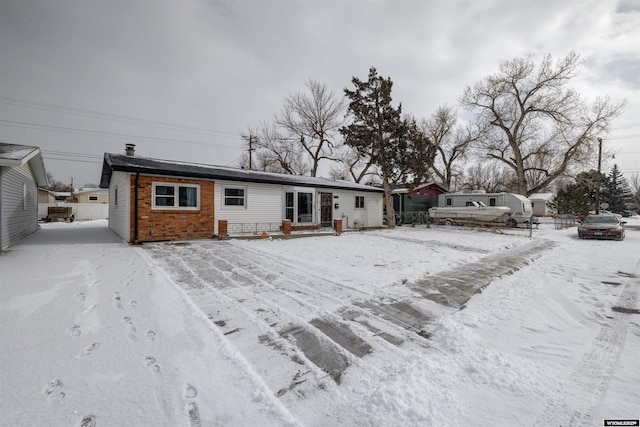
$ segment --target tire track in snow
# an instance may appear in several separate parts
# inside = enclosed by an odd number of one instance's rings
[[[349,291],[339,297],[328,292],[342,292],[338,283],[312,277],[299,269],[295,269],[284,274],[274,270],[274,265],[284,266],[278,258],[266,257],[261,253],[250,252],[261,262],[247,258],[247,253],[243,248],[231,247],[225,243],[225,250],[219,251],[204,247],[205,254],[201,255],[198,250],[202,248],[198,245],[194,250],[203,259],[217,259],[233,272],[235,277],[243,278],[256,285],[268,287],[270,292],[264,293],[263,301],[268,299],[275,309],[281,308],[288,298],[301,308],[292,313],[303,322],[311,316],[328,319],[337,326],[348,324],[366,335],[372,332],[386,341],[395,345],[404,340],[415,340],[414,334],[407,332],[407,328],[398,327],[398,322],[391,322],[362,309],[367,303],[355,304],[348,302],[358,298]],[[313,319],[310,323],[324,334],[353,354],[361,354],[357,343],[353,347],[341,345],[342,340],[334,335],[335,330],[329,327],[323,328],[318,327],[321,321],[313,323]],[[359,293],[360,298],[371,298],[371,293],[361,293],[355,288],[349,289]],[[293,308],[288,306],[290,314]],[[394,335],[401,335],[402,339]]]
[[[227,337],[231,342],[235,342],[237,348],[262,377],[265,384],[272,390],[280,390],[290,387],[291,380],[300,369],[300,365],[304,363],[299,352],[290,342],[280,336],[273,326],[258,317],[255,311],[246,308],[243,301],[239,301],[223,292],[224,288],[234,286],[229,278],[222,274],[207,274],[216,272],[207,270],[206,278],[196,273],[193,269],[174,248],[161,245],[149,245],[145,247],[155,261],[162,261],[162,267],[178,286],[182,288],[190,300],[220,329],[227,325],[224,319],[233,321],[229,328],[236,328]],[[260,352],[243,350],[243,341],[254,342],[256,335],[265,348]],[[318,388],[323,382],[317,375],[312,388]],[[308,389],[312,383],[306,382],[302,388]]]
[[[357,323],[365,329],[393,344],[397,345],[405,340],[414,340],[416,336],[412,333],[406,334],[407,330],[420,334],[421,330],[412,323],[405,323],[402,317],[410,317],[414,320],[432,318],[431,313],[421,313],[417,316],[412,316],[417,313],[407,302],[403,301],[404,297],[397,299],[387,291],[381,291],[377,294],[373,292],[367,292],[363,289],[327,279],[287,262],[282,259],[250,248],[234,246],[234,258],[226,261],[231,264],[237,259],[241,259],[245,262],[251,262],[254,266],[251,271],[258,270],[268,271],[282,279],[276,285],[278,292],[284,292],[293,297],[297,295],[324,298],[328,301],[333,300],[336,304],[332,309],[344,320]],[[379,308],[386,305],[399,305],[410,311],[402,313],[400,309],[395,313]],[[273,265],[279,265],[287,267],[287,274],[280,273],[273,270]],[[260,262],[246,258],[247,251],[253,254]],[[310,302],[312,308],[319,306],[320,302],[315,300]],[[221,252],[226,256],[233,251],[225,251]],[[383,295],[386,303],[381,303]]]
[[[594,411],[605,392],[623,348],[628,326],[628,314],[611,310],[611,321],[601,326],[589,349],[566,379],[559,395],[549,399],[543,413],[539,416],[534,425],[539,426],[559,425],[566,426],[573,426],[594,425],[592,418]],[[640,285],[640,260],[637,261],[634,274],[623,276],[628,278],[627,282],[616,302],[616,306],[632,308],[637,304]]]
[[[278,385],[279,394],[300,386],[307,378],[301,378],[299,362],[308,359],[305,364],[311,362],[303,376],[310,371],[315,373],[316,380],[321,382],[328,372],[337,383],[343,369],[368,352],[369,345],[360,336],[364,333],[371,337],[371,325],[367,328],[344,317],[318,308],[325,306],[345,307],[345,300],[313,289],[315,285],[322,287],[319,280],[297,279],[273,270],[274,260],[269,259],[260,263],[248,258],[242,248],[231,247],[227,242],[215,242],[215,251],[200,245],[181,245],[167,250],[167,246],[146,247],[153,252],[163,252],[159,257],[165,262],[170,259],[171,269],[182,269],[183,273],[173,274],[177,282],[183,282],[192,299],[203,311],[207,311],[207,300],[214,302],[219,321],[213,321],[221,328],[227,328],[228,338],[242,346],[242,341],[238,336],[245,329],[258,331],[268,329],[267,333],[257,333],[262,343],[282,351],[299,364],[288,370],[286,376],[293,379],[290,385]],[[193,289],[195,283],[220,293],[233,307],[233,311],[219,298],[209,298]],[[378,343],[386,346],[397,346],[402,340],[397,339],[388,341],[383,334]],[[245,354],[259,370],[265,371],[263,362],[249,354]],[[350,326],[360,329],[360,333],[355,334]],[[329,322],[316,320],[311,317],[321,317]],[[392,325],[402,333],[408,334],[405,330]],[[352,305],[352,311],[364,311]],[[210,320],[215,320],[214,316],[209,315]],[[341,359],[350,361],[346,365]],[[318,367],[325,371],[318,373]]]

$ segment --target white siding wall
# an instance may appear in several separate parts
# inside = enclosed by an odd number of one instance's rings
[[[34,176],[29,165],[25,164],[16,168],[0,167],[0,249],[7,248],[38,229],[37,206],[37,189]]]
[[[383,225],[382,218],[382,205],[383,193],[378,193],[364,192],[345,190],[325,190],[333,192],[334,198],[334,204],[339,203],[339,208],[333,210],[333,215],[334,219],[343,219],[343,228],[367,227],[379,227]],[[355,207],[355,200],[356,196],[364,196],[365,204],[364,209]],[[337,200],[334,196],[338,196]]]
[[[215,233],[218,233],[218,220],[227,220],[229,224],[238,223],[243,223],[247,224],[256,223],[281,223],[284,216],[283,188],[281,185],[267,184],[234,182],[230,181],[215,181],[214,185]],[[242,207],[235,207],[224,206],[224,187],[239,188],[244,188],[246,196],[246,206]]]
[[[319,193],[332,193],[334,197],[333,219],[343,219],[343,227],[354,228],[354,221],[358,221],[360,227],[379,227],[383,225],[382,216],[382,193],[359,192],[357,191],[287,186],[271,184],[243,183],[228,181],[215,181],[215,233],[217,233],[218,220],[227,220],[230,225],[236,223],[252,224],[269,223],[281,223],[285,216],[284,211],[284,192],[309,192],[314,194],[314,215],[313,222],[317,224],[320,220],[320,200]],[[224,207],[224,187],[245,188],[247,201],[246,207]],[[365,209],[355,209],[355,195],[365,196]],[[335,202],[339,205],[339,209],[335,209]]]
[[[130,173],[113,171],[109,187],[109,227],[120,237],[127,242],[131,239],[129,234],[130,227]],[[117,199],[116,196],[116,188],[117,190]]]

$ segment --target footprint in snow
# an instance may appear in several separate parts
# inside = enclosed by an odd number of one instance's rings
[[[81,292],[81,293],[76,294],[75,296],[78,302],[82,303],[85,302],[86,298],[86,294]]]
[[[91,353],[100,347],[100,343],[99,342],[95,342],[93,343],[87,347],[85,349],[81,355],[79,356],[87,356],[91,355]]]
[[[65,396],[65,392],[62,392],[63,383],[60,378],[55,378],[48,384],[44,392],[48,399],[53,402],[58,402],[62,400]]]
[[[186,404],[186,408],[189,419],[190,427],[201,427],[201,425],[199,413],[197,404],[194,402],[189,402]]]
[[[122,305],[121,300],[120,293],[116,291],[115,293],[114,291],[114,304],[117,309],[122,309]]]
[[[135,309],[137,305],[137,301],[133,300],[129,302],[129,304],[132,309]]]
[[[143,364],[148,367],[152,370],[156,372],[160,372],[160,367],[157,363],[155,358],[151,356],[148,356],[144,358]]]
[[[156,332],[150,329],[150,330],[147,331],[145,335],[148,341],[154,341],[156,337]]]
[[[95,427],[96,423],[96,419],[94,415],[88,415],[84,417],[83,418],[80,423],[80,427]]]
[[[197,389],[192,385],[188,383],[187,383],[185,387],[185,389],[183,395],[185,399],[191,399],[196,397],[197,395]]]
[[[67,332],[70,336],[75,337],[81,335],[81,330],[79,325],[75,325],[67,329]]]
[[[130,317],[125,316],[124,318],[123,316],[123,322],[125,323],[126,329],[126,337],[131,340],[135,341],[136,339],[136,329]]]

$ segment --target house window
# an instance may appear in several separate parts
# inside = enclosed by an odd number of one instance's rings
[[[118,187],[115,187],[114,196],[114,206],[118,206]]]
[[[285,219],[290,219],[293,223],[294,219],[294,208],[295,210],[294,201],[294,193],[292,192],[288,192],[286,193],[285,194]]]
[[[153,183],[153,209],[199,209],[199,201],[200,186],[193,184],[179,184]]]
[[[88,196],[88,200],[91,201],[98,201],[98,196]]]
[[[246,207],[246,188],[240,187],[225,187],[224,190],[223,202],[225,207],[238,207],[242,208]]]
[[[489,206],[496,206],[497,202],[496,198],[492,197],[490,198],[489,199]]]
[[[451,197],[447,197],[445,200],[445,205],[448,206],[452,206],[452,199]]]
[[[298,214],[297,218],[299,223],[313,222],[313,193],[307,193],[299,192],[297,200],[298,204]]]
[[[365,207],[365,197],[356,195],[355,198],[355,208],[358,209],[364,209]]]
[[[22,194],[23,200],[23,210],[25,210],[26,211],[28,207],[27,204],[27,187],[26,183],[23,183],[23,196]]]

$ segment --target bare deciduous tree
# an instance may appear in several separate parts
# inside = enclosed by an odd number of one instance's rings
[[[458,120],[455,108],[445,105],[439,107],[429,120],[423,122],[423,128],[436,147],[436,155],[433,167],[433,171],[437,178],[451,190],[452,180],[454,176],[461,176],[463,173],[460,164],[464,159],[471,144],[477,141],[483,133],[480,130],[474,129],[470,126],[463,126],[458,124]]]
[[[282,111],[276,116],[275,121],[283,138],[292,145],[298,145],[301,152],[305,153],[308,160],[308,169],[311,176],[316,176],[318,169],[319,162],[324,159],[331,159],[336,138],[339,134],[339,130],[344,120],[344,106],[342,100],[337,99],[333,93],[328,91],[326,85],[310,79],[306,84],[309,93],[298,92],[291,95],[285,100]]]
[[[244,168],[264,171],[269,172],[282,173],[296,175],[305,175],[308,171],[308,165],[303,158],[303,154],[299,149],[299,147],[290,140],[281,136],[274,124],[262,123],[255,129],[249,129],[249,133],[251,140],[251,147],[249,147],[249,137],[244,137],[245,141],[246,151],[242,156],[240,160],[240,165]],[[251,154],[251,162],[248,160]]]
[[[514,173],[495,161],[486,161],[471,165],[465,171],[463,175],[459,178],[461,181],[457,186],[464,191],[483,190],[488,193],[501,192],[512,192],[517,185]]]
[[[613,120],[621,114],[626,102],[614,104],[607,98],[598,98],[592,106],[588,107],[575,90],[568,87],[568,83],[575,77],[579,63],[579,56],[573,52],[554,64],[550,55],[545,56],[536,69],[533,57],[516,58],[501,65],[498,73],[488,76],[473,87],[467,87],[460,102],[470,110],[477,112],[477,123],[480,128],[487,127],[491,132],[482,140],[482,149],[486,156],[497,160],[512,170],[517,179],[517,193],[528,195],[549,187],[553,181],[593,155],[597,138],[608,131]]]
[[[336,147],[336,159],[337,163],[331,168],[330,173],[331,178],[352,181],[357,183],[372,182],[379,182],[377,178],[379,174],[370,156],[366,156],[359,152],[354,148],[344,144]]]
[[[291,174],[316,176],[320,162],[325,159],[333,159],[334,146],[344,119],[344,108],[343,101],[336,98],[334,94],[328,91],[326,85],[310,79],[306,85],[309,93],[300,92],[289,95],[284,101],[282,109],[274,118],[272,123],[260,123],[258,130],[250,130],[249,135],[243,135],[247,152],[242,157],[240,162],[242,167],[249,167],[249,156],[251,155],[251,168]]]

